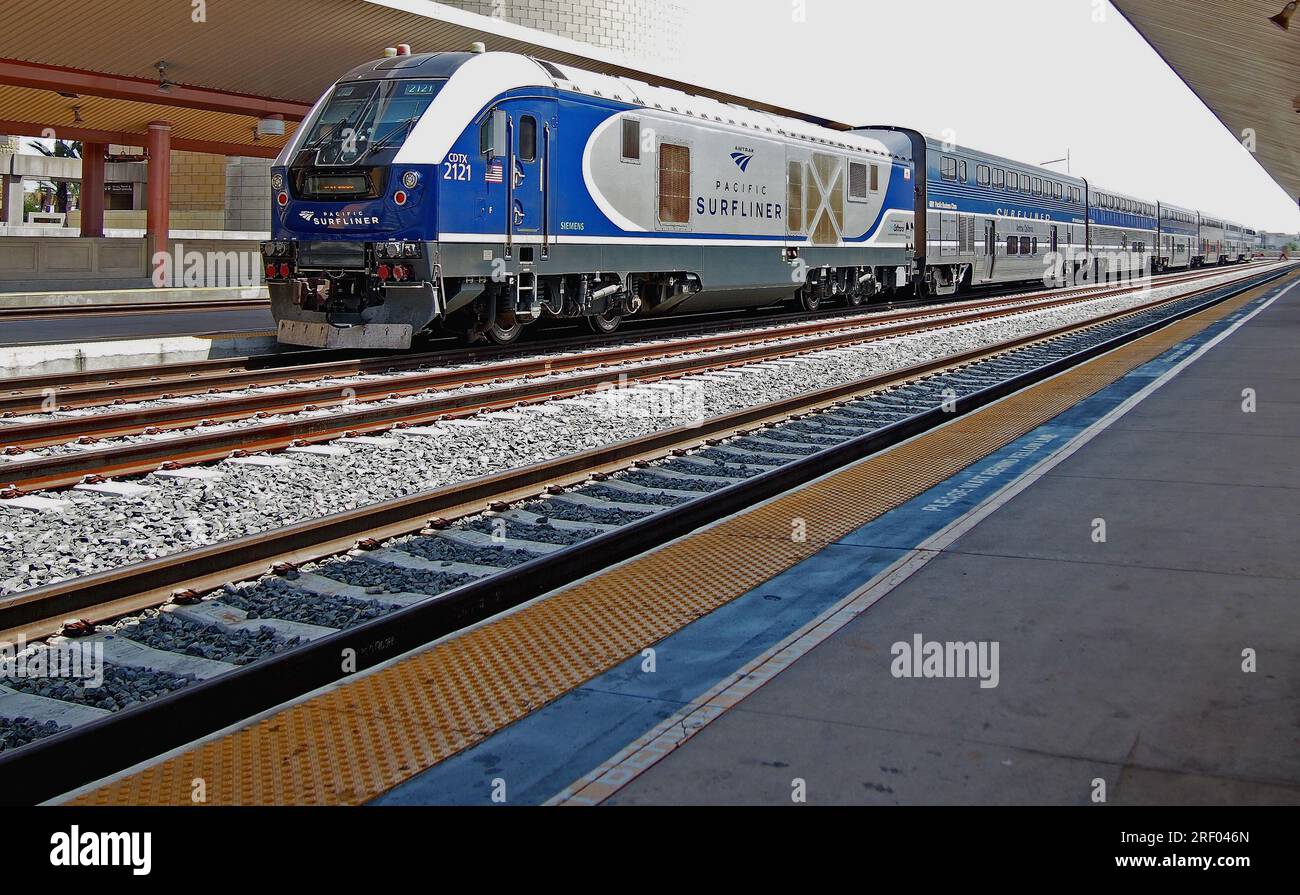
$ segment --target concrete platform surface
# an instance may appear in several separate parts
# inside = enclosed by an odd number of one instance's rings
[[[799,780],[814,804],[1019,803],[1088,804],[1103,780],[1108,804],[1300,804],[1300,378],[1300,287],[1295,287],[938,553],[853,620],[621,788],[607,803],[789,803]],[[998,643],[998,686],[983,688],[972,678],[900,678],[891,673],[895,643],[911,643],[918,633],[925,641]],[[894,549],[888,538],[868,535],[842,540],[835,551]],[[1255,390],[1255,412],[1242,409],[1245,389]],[[767,587],[799,587],[797,576]]]

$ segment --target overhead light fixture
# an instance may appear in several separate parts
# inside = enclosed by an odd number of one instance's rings
[[[165,60],[161,60],[154,65],[159,75],[159,81],[158,90],[166,92],[173,86],[173,82],[169,81],[166,76],[166,72],[168,64]]]
[[[269,136],[283,136],[285,133],[285,122],[283,116],[279,115],[274,115],[265,117],[258,120],[255,130],[258,135]]]
[[[72,99],[76,99],[80,98],[78,94],[69,92],[57,91],[58,95],[62,97]]]
[[[1289,30],[1291,20],[1295,14],[1298,4],[1297,0],[1291,0],[1280,13],[1270,18],[1270,21],[1283,30]]]

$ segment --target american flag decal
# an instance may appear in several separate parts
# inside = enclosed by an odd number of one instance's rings
[[[503,166],[500,161],[490,163],[486,168],[485,179],[488,183],[503,183]]]

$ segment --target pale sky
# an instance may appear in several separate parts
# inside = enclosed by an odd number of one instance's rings
[[[687,43],[678,59],[653,66],[687,80],[853,124],[900,124],[941,136],[952,128],[959,143],[1035,164],[1072,154],[1071,172],[1114,190],[1203,210],[1269,231],[1300,232],[1300,209],[1106,0],[679,0],[687,11]],[[801,5],[806,21],[794,20]],[[1093,21],[1098,6],[1105,21]]]

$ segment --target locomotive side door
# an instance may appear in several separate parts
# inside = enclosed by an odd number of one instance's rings
[[[546,258],[554,233],[551,228],[554,185],[553,161],[556,151],[557,101],[548,99],[530,98],[511,104],[511,165],[507,165],[506,177],[510,191],[509,212],[511,232],[524,245],[540,243],[538,251],[541,260]]]
[[[984,236],[985,250],[985,280],[992,280],[994,273],[998,241],[996,223],[994,219],[985,220],[985,232]]]

